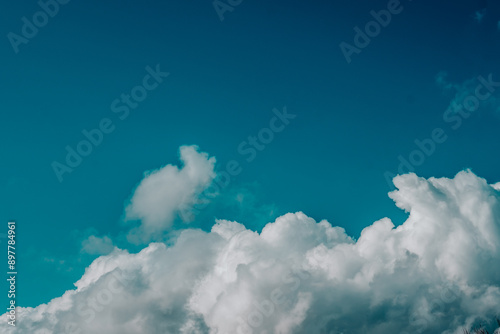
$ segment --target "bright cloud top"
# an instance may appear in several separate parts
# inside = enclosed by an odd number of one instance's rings
[[[197,146],[181,146],[180,151],[180,159],[184,167],[180,168],[170,164],[156,170],[146,172],[144,177],[135,190],[129,204],[126,208],[126,220],[141,219],[141,225],[137,228],[133,229],[129,235],[129,241],[136,243],[145,242],[152,240],[157,240],[161,233],[170,227],[177,215],[189,216],[182,211],[190,210],[195,203],[200,193],[204,191],[211,183],[215,176],[214,167],[216,161],[214,157],[209,157],[207,153],[200,153]]]
[[[318,223],[301,212],[287,214],[266,225],[260,234],[247,229],[237,222],[218,220],[209,233],[193,229],[184,230],[173,246],[169,247],[162,243],[152,243],[136,255],[117,248],[110,254],[96,259],[71,291],[45,305],[19,309],[17,334],[69,333],[85,333],[220,333],[224,334],[249,333],[461,333],[462,326],[468,327],[480,319],[493,319],[498,313],[500,292],[500,184],[492,185],[468,171],[462,171],[454,179],[438,178],[423,179],[413,174],[397,176],[394,181],[398,189],[390,194],[397,206],[409,212],[409,219],[397,229],[387,217],[365,228],[357,241],[349,237],[343,229],[323,220]],[[209,181],[213,161],[190,148],[184,148],[180,153],[186,164],[182,172],[170,166],[150,174],[145,180],[171,178],[170,173],[192,180],[188,184],[204,184]],[[131,210],[154,226],[171,218],[155,206],[144,203],[147,190],[156,188],[143,181],[135,193]],[[169,191],[156,189],[161,196],[171,196]],[[2,326],[1,333],[8,333]]]

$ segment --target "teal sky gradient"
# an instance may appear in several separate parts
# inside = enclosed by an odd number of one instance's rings
[[[497,28],[500,17],[499,6],[487,1],[446,1],[438,4],[429,0],[402,1],[403,10],[348,64],[338,45],[343,41],[353,44],[354,28],[371,20],[370,11],[387,8],[387,1],[244,1],[220,21],[210,1],[69,1],[16,55],[6,35],[10,32],[20,34],[23,16],[30,17],[40,9],[35,0],[1,4],[0,20],[4,37],[0,47],[3,61],[1,99],[0,222],[15,218],[18,228],[19,306],[34,306],[48,301],[71,287],[94,257],[80,254],[81,241],[90,234],[118,236],[124,231],[122,219],[124,204],[145,172],[171,163],[178,164],[178,147],[193,144],[217,158],[219,170],[230,160],[240,161],[244,171],[202,212],[193,226],[209,229],[215,217],[236,220],[256,230],[285,212],[302,211],[318,220],[326,219],[356,237],[364,227],[385,216],[400,224],[406,216],[386,195],[391,190],[384,177],[385,171],[397,172],[399,155],[406,157],[415,149],[414,140],[428,138],[435,127],[443,127],[449,137],[415,172],[421,176],[451,177],[466,167],[493,183],[500,181],[498,163],[500,118],[495,105],[481,107],[454,132],[442,117],[455,93],[445,93],[435,82],[440,71],[448,72],[448,81],[459,84],[481,75],[499,80],[500,33]],[[82,130],[96,128],[103,118],[111,119],[116,128],[60,183],[50,165],[55,161],[64,162],[67,145],[74,147],[83,139]],[[237,150],[239,144],[268,125],[275,108],[284,108],[297,117],[249,164]],[[141,83],[149,65],[171,74],[122,122],[111,109],[111,102]],[[485,7],[485,15],[479,23],[473,15]],[[243,204],[237,202],[238,194],[245,194]]]

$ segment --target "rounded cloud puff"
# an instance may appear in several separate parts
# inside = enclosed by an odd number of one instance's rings
[[[180,151],[180,159],[183,164],[182,168],[169,164],[159,169],[151,171],[145,173],[144,177],[135,190],[126,209],[126,220],[141,219],[141,225],[133,229],[128,236],[129,241],[138,244],[161,238],[163,232],[169,228],[177,216],[187,217],[187,213],[195,203],[200,194],[209,187],[216,175],[214,169],[216,158],[209,157],[207,153],[198,152],[198,146],[181,146]]]

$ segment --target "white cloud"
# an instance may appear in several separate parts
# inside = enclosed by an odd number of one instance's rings
[[[236,222],[218,220],[209,233],[192,229],[183,231],[173,246],[169,247],[162,243],[152,243],[136,255],[120,249],[95,260],[72,290],[44,305],[19,309],[18,322],[15,333],[91,333],[185,333],[235,334],[244,333],[365,333],[377,334],[398,333],[462,333],[461,326],[472,326],[478,319],[493,320],[498,311],[500,292],[500,184],[492,185],[468,171],[462,171],[453,178],[420,178],[413,174],[397,176],[394,181],[398,190],[390,193],[397,206],[409,212],[409,219],[396,229],[390,219],[384,218],[365,228],[357,241],[350,238],[341,227],[334,227],[326,221],[317,222],[301,212],[285,214],[266,226],[259,235]],[[0,327],[0,333],[10,333],[10,328]]]
[[[97,237],[92,235],[82,241],[82,247],[81,251],[88,254],[95,255],[104,255],[108,254],[113,251],[114,247],[112,240],[108,236],[101,237]]]
[[[186,211],[190,210],[202,192],[209,187],[215,176],[214,168],[215,158],[209,157],[207,153],[200,153],[197,146],[181,146],[180,151],[180,159],[183,164],[182,168],[169,164],[157,170],[146,172],[144,177],[135,190],[129,204],[126,208],[126,220],[141,219],[141,225],[130,232],[128,240],[135,243],[147,242],[151,240],[158,240],[162,233],[171,226],[177,216],[187,217]]]

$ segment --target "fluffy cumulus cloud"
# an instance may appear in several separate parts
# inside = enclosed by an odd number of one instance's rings
[[[151,243],[139,253],[133,254],[118,249],[95,260],[72,290],[46,304],[33,308],[19,308],[17,329],[1,327],[0,333],[38,334],[51,333],[107,333],[111,334],[144,333],[224,334],[253,333],[367,333],[376,334],[399,333],[462,333],[461,329],[499,316],[500,293],[500,184],[491,185],[470,171],[462,171],[452,179],[442,178],[423,179],[413,174],[397,176],[394,180],[397,189],[389,194],[398,207],[410,213],[405,223],[397,227],[386,217],[365,228],[357,240],[348,236],[342,228],[333,226],[327,220],[318,222],[301,212],[287,214],[266,225],[259,234],[236,222],[217,219],[210,232],[192,229],[184,230],[171,247],[161,243]],[[150,218],[163,217],[160,213],[154,213]],[[139,211],[146,217],[147,208]]]
[[[200,153],[197,146],[181,146],[180,151],[180,159],[183,165],[182,169],[170,164],[156,170],[146,172],[144,178],[136,188],[126,209],[126,220],[141,220],[141,225],[133,229],[129,235],[129,241],[136,243],[146,242],[152,239],[158,239],[166,229],[170,227],[176,217],[189,217],[189,211],[193,206],[201,193],[209,187],[215,176],[215,157],[209,157],[207,153]]]

